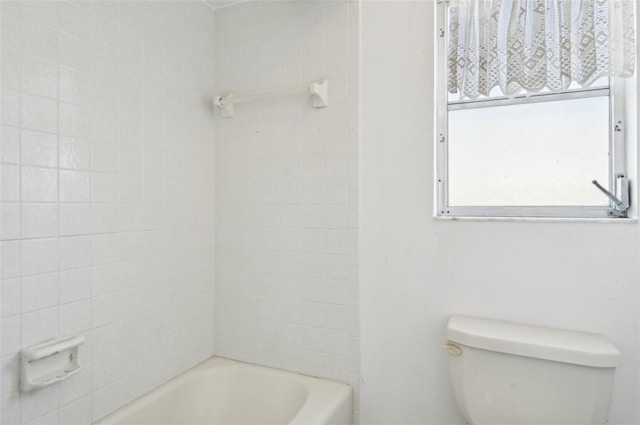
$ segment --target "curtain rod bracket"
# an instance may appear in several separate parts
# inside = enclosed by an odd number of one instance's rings
[[[220,108],[221,113],[221,117],[233,117],[234,113],[234,103],[227,103],[224,101],[233,98],[235,92],[230,92],[220,96],[216,96],[214,100],[214,105]]]

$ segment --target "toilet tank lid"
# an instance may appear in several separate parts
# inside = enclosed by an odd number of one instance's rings
[[[447,339],[452,342],[471,347],[509,354],[594,367],[616,367],[621,365],[621,354],[617,348],[604,337],[598,334],[518,324],[502,321],[459,315],[453,315],[449,320],[447,327]]]

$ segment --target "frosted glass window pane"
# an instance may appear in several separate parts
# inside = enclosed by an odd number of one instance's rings
[[[590,183],[595,178],[603,185],[608,186],[609,114],[609,97],[602,96],[589,98],[451,111],[449,115],[449,205],[456,206],[569,206],[575,205],[596,206],[607,206],[609,201]]]

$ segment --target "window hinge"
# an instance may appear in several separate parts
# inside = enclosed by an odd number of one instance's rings
[[[442,38],[445,36],[445,32],[443,28],[440,28],[439,31],[439,37]]]
[[[612,204],[612,208],[609,212],[609,216],[621,218],[627,217],[627,213],[630,207],[630,194],[629,179],[622,174],[617,174],[616,180],[621,198],[620,199],[598,183],[596,179],[591,182],[604,194],[609,198]]]
[[[616,132],[620,132],[623,131],[622,121],[618,120],[614,128]]]

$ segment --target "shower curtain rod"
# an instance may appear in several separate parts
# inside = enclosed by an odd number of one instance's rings
[[[226,94],[215,97],[214,104],[220,108],[222,117],[232,117],[234,113],[234,104],[258,101],[277,96],[308,93],[313,97],[313,108],[322,108],[328,106],[328,79],[323,79],[300,85],[289,87],[276,91],[244,96],[235,97],[233,91]]]

